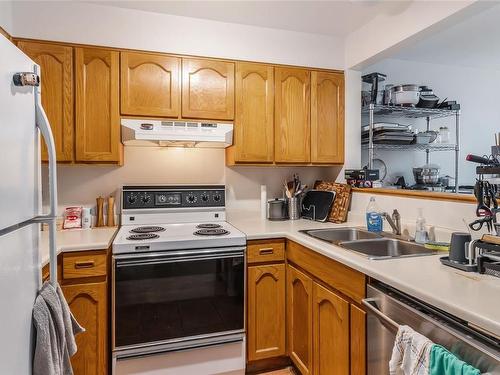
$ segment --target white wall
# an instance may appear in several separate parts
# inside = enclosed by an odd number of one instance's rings
[[[101,5],[63,1],[16,1],[13,5],[13,35],[20,37],[51,40],[174,53],[268,62],[339,69],[344,69],[344,49],[343,40],[334,37],[241,25],[113,7]]]
[[[387,213],[392,214],[393,210],[397,209],[401,215],[402,224],[403,230],[408,230],[409,234],[413,236],[415,231],[415,224],[418,213],[418,208],[422,208],[424,217],[428,226],[432,226],[441,229],[446,229],[439,237],[440,230],[436,231],[437,236],[436,241],[450,241],[449,232],[453,231],[470,232],[467,224],[477,219],[475,215],[475,209],[476,205],[472,203],[437,200],[428,200],[416,198],[403,197],[399,197],[391,195],[373,195],[365,193],[354,193],[353,196],[349,218],[354,221],[364,225],[366,223],[365,214],[371,196],[374,196],[379,207]],[[484,231],[471,233],[474,239],[480,239]],[[384,220],[384,229],[390,231],[390,226]]]
[[[476,0],[467,0],[465,1],[400,1],[400,7],[387,14],[380,14],[360,28],[348,35],[345,42],[346,47],[345,54],[346,59],[345,64],[346,68],[365,66],[381,58],[387,57],[393,48],[398,48],[418,38],[423,37],[434,28],[445,27],[448,22],[453,22],[453,15],[464,17],[480,8],[487,6],[486,1],[481,4]]]
[[[65,206],[76,205],[94,206],[96,197],[115,194],[123,184],[226,184],[228,205],[233,208],[259,209],[260,185],[266,185],[269,198],[280,197],[283,180],[291,177],[293,173],[297,172],[303,181],[311,186],[316,179],[334,180],[340,168],[320,167],[279,167],[275,168],[239,167],[225,168],[225,152],[221,149],[195,149],[173,148],[125,147],[124,152],[125,163],[123,167],[87,165],[58,165],[58,181],[60,213]],[[47,171],[44,167],[43,174],[44,184],[43,189],[47,192]]]
[[[13,17],[12,2],[8,1],[0,1],[0,27],[1,27],[7,32],[12,35],[13,23]]]
[[[360,138],[361,140],[361,104],[360,100],[361,84],[361,72],[348,69],[350,70],[345,70],[345,162],[344,167],[348,169],[356,169],[361,167]],[[343,170],[339,177],[344,180]]]
[[[430,86],[441,99],[457,100],[461,105],[461,133],[460,174],[459,183],[473,185],[475,181],[475,164],[465,161],[465,155],[471,153],[482,155],[490,152],[490,146],[494,144],[494,133],[500,131],[500,110],[498,104],[498,88],[500,84],[500,71],[445,65],[432,64],[402,60],[386,59],[365,69],[364,73],[375,72],[380,72],[388,75],[386,83],[413,83]],[[403,173],[407,182],[413,181],[411,167],[417,167],[425,164],[425,153],[376,151],[377,156],[387,163],[391,175],[399,175]],[[443,175],[454,175],[454,153],[445,152],[439,152],[431,154],[431,162],[441,165]],[[455,134],[455,121],[453,117],[449,119],[439,119],[431,121],[431,128],[437,130],[442,126],[446,126],[450,129],[452,142]],[[419,120],[401,120],[401,123],[413,125],[421,129],[425,129],[425,119]],[[363,152],[364,162],[368,153]]]

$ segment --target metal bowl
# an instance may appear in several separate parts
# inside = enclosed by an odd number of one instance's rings
[[[436,166],[428,165],[419,168],[413,168],[413,173],[415,180],[417,184],[436,184],[439,182],[439,178],[440,168]]]

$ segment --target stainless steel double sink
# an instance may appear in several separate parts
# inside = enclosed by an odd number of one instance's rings
[[[299,231],[315,238],[337,245],[348,250],[353,251],[370,259],[378,260],[387,259],[433,255],[438,252],[428,249],[421,245],[399,238],[394,238],[389,234],[383,233],[379,234],[358,228],[350,227],[332,228],[323,229],[303,230]]]

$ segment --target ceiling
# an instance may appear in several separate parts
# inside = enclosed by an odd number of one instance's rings
[[[491,3],[491,7],[475,15],[465,19],[412,45],[407,46],[390,57],[390,58],[448,65],[452,65],[476,68],[500,70],[500,16],[500,4]]]
[[[279,1],[209,1],[186,1],[91,1],[95,3],[111,6],[182,16],[206,19],[217,21],[301,32],[321,34],[343,37],[380,14],[394,14],[407,7],[412,1],[350,0],[308,1],[283,0]]]

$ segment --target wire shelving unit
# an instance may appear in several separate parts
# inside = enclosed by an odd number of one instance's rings
[[[390,106],[384,105],[371,104],[362,107],[361,114],[369,117],[369,132],[368,143],[362,145],[362,148],[368,150],[368,168],[373,169],[374,150],[411,151],[426,151],[426,163],[430,162],[430,153],[438,151],[453,151],[455,154],[454,166],[455,174],[454,178],[455,184],[455,193],[458,193],[459,162],[460,148],[460,110],[434,109],[419,108],[413,107]],[[426,120],[427,130],[430,130],[431,120],[450,117],[455,117],[455,142],[451,144],[408,144],[404,145],[400,144],[373,144],[373,134],[375,117],[394,118],[418,119],[422,118]]]

